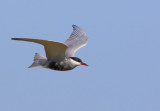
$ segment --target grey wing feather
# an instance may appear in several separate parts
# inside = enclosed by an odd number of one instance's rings
[[[61,60],[65,58],[65,55],[66,49],[69,47],[64,44],[59,42],[44,40],[37,39],[25,38],[12,38],[12,40],[19,40],[24,41],[33,42],[43,45],[45,49],[46,55],[48,60]]]
[[[74,56],[75,52],[80,48],[84,46],[88,43],[88,38],[86,34],[82,29],[75,25],[72,25],[73,29],[73,31],[70,36],[64,43],[64,45],[65,43],[68,47],[66,51],[66,55],[67,57],[71,57]]]

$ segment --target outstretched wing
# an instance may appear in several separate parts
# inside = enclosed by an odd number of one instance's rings
[[[12,40],[19,40],[24,41],[33,42],[43,45],[45,49],[46,55],[48,60],[53,60],[51,59],[56,60],[58,60],[56,61],[61,60],[65,58],[65,52],[68,47],[69,46],[67,46],[64,44],[59,42],[44,40],[37,39],[23,38],[12,38]]]
[[[67,57],[71,57],[74,56],[75,52],[80,48],[84,46],[88,43],[88,38],[86,34],[82,29],[75,25],[72,25],[73,29],[73,31],[70,36],[64,43],[64,45],[65,43],[68,47],[66,51],[66,55]]]

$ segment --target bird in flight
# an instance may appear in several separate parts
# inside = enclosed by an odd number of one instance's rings
[[[18,40],[23,41],[34,42],[43,45],[45,50],[46,56],[46,57],[43,56],[37,53],[35,53],[34,61],[31,66],[28,67],[30,68],[34,68],[39,67],[46,68],[59,71],[65,71],[74,69],[76,67],[81,65],[88,66],[86,63],[82,62],[82,60],[77,57],[74,57],[75,52],[80,48],[84,46],[88,43],[88,38],[86,34],[82,29],[75,25],[72,25],[73,29],[73,31],[70,36],[64,43],[52,41],[46,40],[35,39],[27,38],[12,38],[12,40]]]

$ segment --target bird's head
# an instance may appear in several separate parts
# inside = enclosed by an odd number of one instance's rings
[[[76,57],[70,57],[73,62],[74,63],[78,65],[81,65],[88,66],[86,63],[82,62],[82,60]]]

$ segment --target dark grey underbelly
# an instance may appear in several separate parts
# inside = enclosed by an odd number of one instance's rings
[[[68,67],[65,65],[60,65],[59,63],[55,62],[51,62],[48,64],[48,68],[55,70],[64,71],[70,70],[74,68]]]

